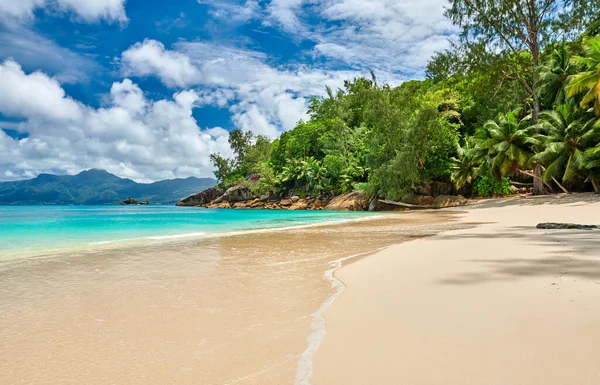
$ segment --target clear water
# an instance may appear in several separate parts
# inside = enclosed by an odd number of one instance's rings
[[[0,206],[0,259],[37,255],[53,254],[75,249],[82,250],[91,250],[108,245],[118,245],[122,243],[174,241],[187,238],[208,236],[228,232],[293,226],[360,218],[371,214],[363,212],[297,211],[273,210],[213,210],[200,208],[167,206]]]

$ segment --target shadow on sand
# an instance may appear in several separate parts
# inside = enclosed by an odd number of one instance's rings
[[[519,243],[542,246],[549,251],[542,258],[524,255],[512,254],[500,259],[489,259],[483,258],[466,260],[465,262],[479,265],[485,267],[484,271],[467,272],[438,281],[443,284],[461,285],[478,284],[495,281],[505,281],[525,279],[531,277],[550,276],[559,278],[567,275],[571,277],[590,279],[600,284],[600,230],[538,230],[532,227],[522,227],[518,226],[509,228],[505,231],[492,234],[456,234],[448,233],[432,239],[443,240],[488,239],[512,241],[519,239]],[[480,252],[485,256],[485,248]]]

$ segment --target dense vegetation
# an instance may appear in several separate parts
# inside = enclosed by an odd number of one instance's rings
[[[309,119],[274,141],[237,130],[231,132],[229,142],[235,154],[235,159],[226,159],[217,154],[211,155],[217,179],[226,187],[245,182],[251,174],[260,177],[252,186],[256,194],[287,195],[323,195],[358,190],[392,199],[399,199],[432,182],[453,182],[457,191],[482,196],[511,193],[511,184],[532,185],[536,193],[592,189],[598,191],[600,176],[600,37],[600,3],[581,0],[451,0],[446,13],[448,18],[462,29],[461,41],[431,59],[425,80],[404,82],[398,87],[379,84],[374,74],[346,82],[342,90],[327,89],[327,98],[313,98],[310,102]]]

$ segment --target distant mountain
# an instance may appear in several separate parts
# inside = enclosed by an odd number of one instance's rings
[[[69,175],[60,176],[47,174],[41,174],[34,179],[10,182],[0,182],[0,204],[69,204],[84,205],[113,204],[125,200],[130,196],[140,201],[148,201],[152,203],[175,203],[182,198],[216,185],[216,180],[209,178],[194,178],[166,180],[148,184],[138,183],[131,180],[118,177],[103,170],[92,169],[73,176]]]

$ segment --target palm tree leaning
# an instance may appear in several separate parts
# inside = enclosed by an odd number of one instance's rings
[[[568,97],[583,95],[580,106],[585,109],[593,106],[596,116],[600,116],[600,35],[593,37],[584,39],[583,48],[585,56],[579,56],[573,57],[572,62],[582,66],[584,71],[570,77],[566,86],[566,93]]]
[[[532,160],[545,166],[545,170],[543,174],[543,180],[547,183],[552,179],[566,192],[565,188],[556,179],[561,179],[563,183],[570,184],[587,176],[586,166],[589,160],[584,152],[599,142],[600,136],[598,121],[593,115],[577,108],[577,103],[571,99],[568,103],[558,106],[556,110],[543,112],[539,123],[534,127],[542,131],[543,151],[533,156]]]

